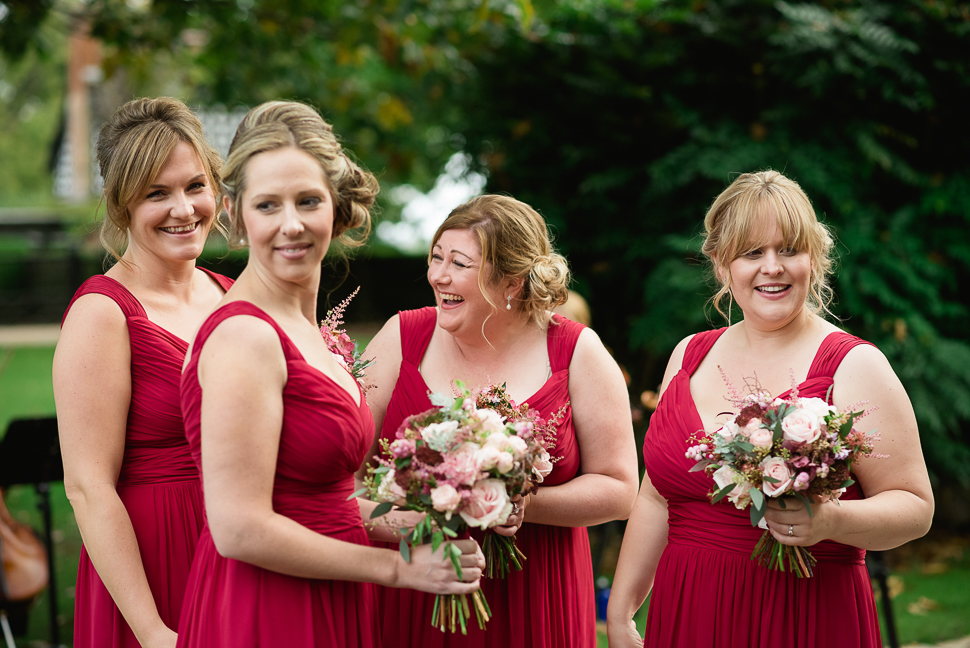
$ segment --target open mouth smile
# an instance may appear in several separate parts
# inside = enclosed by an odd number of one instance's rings
[[[783,294],[790,290],[791,286],[787,284],[774,284],[770,285],[756,286],[755,290],[763,294],[770,296],[775,296]]]
[[[444,293],[440,293],[441,298],[444,305],[455,306],[463,302],[464,298],[460,296],[452,294]]]

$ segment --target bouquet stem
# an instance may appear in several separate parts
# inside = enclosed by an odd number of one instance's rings
[[[463,635],[467,635],[467,624],[472,612],[470,608],[474,609],[478,627],[483,631],[491,615],[491,611],[482,592],[478,590],[471,594],[472,603],[470,607],[468,600],[468,595],[436,595],[432,615],[432,625],[443,632],[455,632],[459,629]]]
[[[781,572],[789,571],[793,573],[799,578],[811,578],[814,574],[814,568],[817,562],[808,549],[801,546],[792,546],[780,544],[769,532],[765,530],[755,547],[751,557],[764,567]]]
[[[482,547],[486,563],[484,576],[488,578],[505,578],[511,570],[521,571],[526,557],[516,545],[514,536],[509,537],[490,532],[485,535]]]

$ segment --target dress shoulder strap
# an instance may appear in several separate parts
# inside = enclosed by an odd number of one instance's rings
[[[554,314],[548,328],[548,351],[551,372],[555,372],[568,369],[573,354],[580,335],[586,326],[564,317],[558,314]]]
[[[196,267],[208,275],[220,285],[224,292],[228,291],[234,283],[235,280],[229,277],[219,274],[200,266]]]
[[[76,292],[68,306],[61,321],[62,325],[74,303],[81,297],[88,294],[99,294],[104,295],[116,302],[127,318],[138,316],[147,318],[147,314],[143,307],[134,295],[117,280],[102,274],[93,276],[86,280]]]
[[[833,377],[846,354],[853,348],[862,344],[872,344],[858,337],[842,331],[835,331],[825,337],[814,358],[806,380]]]
[[[422,309],[399,311],[399,319],[402,353],[403,360],[415,365],[419,364],[430,342],[436,324],[437,314],[435,307],[420,308]]]
[[[192,345],[191,353],[193,360],[197,358],[207,339],[219,324],[228,319],[235,316],[246,315],[253,316],[266,322],[272,326],[279,337],[286,359],[302,358],[302,354],[272,317],[252,303],[240,300],[227,303],[216,310],[204,321],[199,330]]]
[[[701,332],[694,335],[688,343],[684,356],[682,364],[682,368],[688,375],[692,375],[714,344],[727,329],[726,326],[718,329]]]

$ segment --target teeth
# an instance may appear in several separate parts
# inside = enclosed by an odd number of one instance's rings
[[[462,297],[456,295],[441,293],[442,300],[453,301],[465,301]]]
[[[172,233],[177,233],[193,231],[197,227],[198,223],[194,223],[189,225],[174,227],[166,227],[160,228],[164,231]]]
[[[783,290],[787,289],[787,286],[762,286],[757,288],[759,291],[772,293],[779,292],[783,291]]]

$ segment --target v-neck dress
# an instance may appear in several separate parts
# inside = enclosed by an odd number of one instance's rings
[[[715,648],[810,648],[825,646],[879,648],[881,641],[872,588],[864,562],[865,550],[831,541],[823,541],[810,548],[818,563],[813,578],[801,578],[761,567],[749,558],[763,530],[751,526],[749,510],[739,510],[725,500],[712,506],[708,497],[714,480],[703,472],[689,472],[694,462],[684,457],[691,435],[704,429],[690,391],[690,378],[725,328],[696,334],[687,345],[681,370],[672,379],[651,418],[643,449],[646,470],[654,487],[666,498],[668,507],[668,541],[660,560],[650,600],[644,645],[649,648],[704,647]],[[821,343],[805,381],[798,386],[800,396],[826,398],[838,366],[849,351],[865,341],[842,332],[832,332]],[[844,493],[843,500],[859,499],[864,496],[857,482]]]
[[[181,394],[187,435],[192,455],[201,472],[201,412],[202,390],[198,380],[198,358],[208,338],[219,324],[233,316],[252,316],[269,323],[277,332],[286,362],[287,380],[282,393],[283,413],[272,499],[273,510],[313,531],[351,544],[369,544],[356,499],[347,499],[354,492],[354,476],[373,440],[374,423],[362,391],[358,386],[359,404],[347,391],[309,363],[279,325],[268,314],[249,302],[233,301],[219,308],[205,321],[197,334],[182,381]],[[303,578],[286,575],[219,555],[207,525],[202,533],[188,586],[179,631],[178,646],[196,648],[239,647],[282,648],[330,646],[370,648],[379,646],[375,585],[369,583]],[[245,340],[238,341],[241,354],[245,352]]]
[[[383,589],[383,643],[386,648],[419,646],[426,648],[453,646],[511,648],[596,647],[593,571],[586,527],[560,527],[526,522],[516,533],[516,543],[527,557],[523,571],[512,571],[506,579],[482,579],[482,589],[494,615],[483,633],[472,619],[467,635],[442,633],[431,625],[434,596],[411,590]],[[565,415],[559,426],[552,456],[557,459],[553,470],[540,487],[555,486],[569,481],[581,471],[580,457],[568,394],[569,364],[583,326],[557,315],[548,329],[547,346],[552,374],[538,392],[525,401],[546,418],[566,406]],[[429,390],[418,369],[436,326],[436,308],[399,312],[402,349],[400,372],[382,424],[382,437],[392,441],[403,419],[433,407],[428,396]],[[474,529],[472,535],[481,543],[484,534]]]
[[[65,318],[76,300],[87,294],[103,294],[117,303],[126,317],[131,349],[131,399],[127,420],[123,460],[116,488],[131,520],[149,585],[160,617],[174,631],[177,627],[187,580],[204,519],[198,472],[189,452],[179,401],[179,385],[187,342],[151,321],[142,305],[121,283],[105,275],[90,277],[78,290],[65,313]],[[111,597],[82,545],[75,592],[74,644],[75,648],[137,648],[139,643]],[[228,290],[233,280],[205,270],[224,290]],[[97,375],[77,378],[97,381]]]

